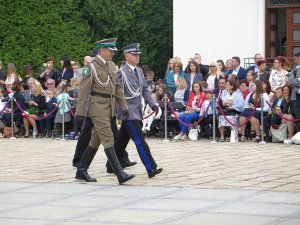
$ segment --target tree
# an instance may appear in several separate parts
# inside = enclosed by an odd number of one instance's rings
[[[63,55],[67,55],[72,59],[82,61],[83,56],[90,53],[92,46],[90,34],[90,28],[86,20],[82,19],[82,13],[78,9],[80,2],[79,0],[68,0],[64,1],[46,0],[32,0],[28,1],[18,0],[7,0],[0,3],[0,9],[1,17],[6,19],[0,20],[0,58],[7,64],[11,62],[16,64],[19,74],[23,65],[30,64],[34,70],[38,71],[46,57],[51,55],[58,61]]]

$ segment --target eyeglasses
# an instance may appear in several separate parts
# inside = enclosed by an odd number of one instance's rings
[[[48,83],[45,85],[54,85],[54,83]]]
[[[213,67],[217,67],[215,65],[211,65],[208,67],[212,68]]]

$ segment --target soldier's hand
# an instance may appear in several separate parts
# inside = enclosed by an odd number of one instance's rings
[[[83,125],[84,120],[84,116],[80,116],[76,115],[76,119],[77,125],[78,127],[82,127]]]
[[[155,115],[156,117],[159,111],[159,109],[157,105],[153,105],[155,106],[152,106],[152,109],[155,113]]]
[[[129,117],[129,111],[130,110],[126,109],[122,111],[124,119],[127,120]]]

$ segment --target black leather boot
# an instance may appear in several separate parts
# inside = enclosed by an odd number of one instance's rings
[[[76,179],[83,180],[87,182],[96,182],[98,181],[94,178],[91,178],[88,173],[87,170],[89,167],[97,151],[97,149],[93,148],[89,146],[88,146],[84,152],[79,163],[79,166],[76,173]]]
[[[111,166],[118,179],[120,185],[121,184],[122,184],[129,180],[130,180],[136,176],[132,174],[128,174],[124,172],[116,155],[115,151],[113,147],[109,147],[111,148],[107,148],[103,151],[105,151],[106,155]]]

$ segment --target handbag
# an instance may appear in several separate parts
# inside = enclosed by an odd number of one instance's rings
[[[286,138],[287,140],[287,124],[281,124],[278,129],[274,129],[272,126],[270,129],[272,137],[272,142],[277,143],[283,142]]]
[[[198,139],[198,129],[190,129],[188,136],[190,140],[195,141],[199,140]]]
[[[4,126],[3,131],[3,136],[4,138],[8,138],[12,137],[12,127]],[[15,126],[14,127],[14,133],[20,135],[19,129]]]

